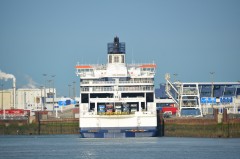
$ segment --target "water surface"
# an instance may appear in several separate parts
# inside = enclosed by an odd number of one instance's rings
[[[112,159],[124,158],[129,159],[133,158],[140,159],[149,159],[153,158],[172,159],[174,158],[179,159],[205,159],[209,158],[214,159],[240,159],[240,139],[206,138],[183,138],[167,137],[145,138],[135,138],[113,139],[87,139],[79,138],[79,135],[43,135],[41,136],[0,136],[0,158],[3,159],[49,159],[47,158],[56,159],[93,159],[97,158]]]

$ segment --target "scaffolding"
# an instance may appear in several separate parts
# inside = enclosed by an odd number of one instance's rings
[[[170,80],[170,75],[168,72],[165,76],[166,84],[165,90],[168,97],[172,99],[175,103],[177,108],[178,108],[178,116],[202,116],[202,110],[200,102],[200,97],[199,88],[197,83],[186,83],[176,82],[172,83]]]

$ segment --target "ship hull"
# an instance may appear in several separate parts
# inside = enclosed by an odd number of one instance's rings
[[[117,128],[109,127],[110,128],[106,127],[100,129],[98,128],[82,128],[80,131],[80,137],[85,138],[120,138],[137,137],[154,137],[157,135],[157,131],[156,127],[115,127]]]
[[[157,128],[156,112],[153,113],[149,112],[135,112],[135,114],[121,115],[102,115],[80,114],[80,131],[81,137],[86,138],[115,138],[136,137],[151,137],[156,136]]]

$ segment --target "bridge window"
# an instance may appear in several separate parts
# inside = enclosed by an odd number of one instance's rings
[[[114,56],[114,63],[119,63],[119,56]]]
[[[121,59],[122,58],[121,60],[123,64],[124,62],[124,55],[121,55]]]
[[[112,55],[109,55],[109,63],[112,63]]]

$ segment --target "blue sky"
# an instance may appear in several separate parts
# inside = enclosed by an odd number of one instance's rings
[[[57,75],[54,79],[57,89],[58,95],[68,95],[68,85],[75,81],[79,86],[79,81],[75,74],[74,66],[78,62],[86,64],[106,63],[107,51],[107,43],[113,41],[114,36],[118,36],[121,42],[126,42],[127,62],[146,63],[154,61],[157,65],[157,71],[155,79],[155,84],[157,88],[159,83],[165,82],[164,77],[165,73],[178,74],[177,79],[186,82],[198,81],[203,82],[212,80],[209,72],[215,71],[214,81],[240,81],[240,75],[239,67],[240,55],[240,0],[128,0],[124,1],[106,0],[43,0],[39,1],[33,0],[0,0],[0,70],[6,73],[15,75],[18,88],[27,87],[29,83],[38,87],[44,84],[44,80],[43,73],[48,74],[48,79],[50,79],[49,75]],[[4,81],[5,88],[9,85],[9,81]]]

